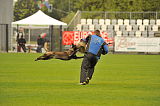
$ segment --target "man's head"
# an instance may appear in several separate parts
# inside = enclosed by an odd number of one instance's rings
[[[95,30],[94,33],[95,35],[100,36],[100,31],[99,30]]]

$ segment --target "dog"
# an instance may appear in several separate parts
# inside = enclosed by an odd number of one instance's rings
[[[35,61],[42,60],[47,60],[51,59],[55,58],[53,59],[67,60],[76,59],[80,59],[84,57],[85,56],[77,57],[76,53],[80,50],[81,50],[82,47],[81,46],[77,46],[73,44],[72,44],[71,48],[69,50],[62,52],[47,52],[41,56],[36,59],[35,60]]]

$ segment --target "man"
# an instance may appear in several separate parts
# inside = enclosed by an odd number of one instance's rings
[[[38,52],[36,53],[42,53],[42,49],[44,46],[45,40],[39,35],[37,39],[37,42],[38,46],[36,51]]]
[[[21,50],[21,47],[25,53],[26,51],[26,46],[25,48],[26,41],[23,37],[23,36],[22,34],[20,39],[18,39],[18,44]]]
[[[19,41],[20,37],[19,39],[19,33],[18,33],[16,38],[17,46],[17,52],[21,52],[21,47],[19,45]]]
[[[49,40],[46,40],[44,44],[44,48],[46,52],[49,52],[50,47],[50,43]]]
[[[100,35],[100,31],[98,30],[97,29],[94,33],[94,35],[90,35],[85,39],[81,39],[85,42],[86,42],[87,45],[83,61],[82,62],[81,68],[80,79],[80,83],[81,85],[85,85],[89,83],[89,79],[90,81],[94,72],[94,68],[97,62],[98,62],[98,58],[99,60],[102,53],[104,55],[108,53],[108,47],[104,40]]]

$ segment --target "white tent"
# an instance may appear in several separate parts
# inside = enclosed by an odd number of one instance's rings
[[[12,22],[12,26],[14,27],[14,25],[21,25],[22,28],[22,26],[26,28],[27,27],[29,30],[29,38],[28,40],[30,45],[30,29],[32,28],[36,28],[34,27],[41,28],[39,27],[43,28],[46,28],[47,25],[47,29],[49,25],[53,25],[58,26],[62,25],[64,27],[62,28],[67,27],[67,24],[58,20],[55,19],[47,15],[40,10],[38,11],[34,14],[24,19],[18,21]],[[25,26],[23,26],[24,24]]]
[[[14,24],[18,24],[33,25],[68,25],[66,23],[59,21],[47,15],[40,10],[39,11],[32,15],[24,19],[14,22],[11,23]]]

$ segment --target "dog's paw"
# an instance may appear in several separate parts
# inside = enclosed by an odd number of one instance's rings
[[[35,61],[38,61],[36,58]]]

